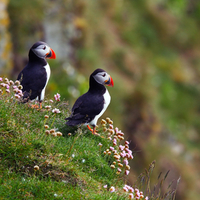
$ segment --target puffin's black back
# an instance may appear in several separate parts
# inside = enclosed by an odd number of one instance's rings
[[[23,98],[28,100],[29,99],[31,100],[36,98],[36,97],[40,96],[41,93],[43,88],[44,88],[47,80],[47,76],[46,71],[44,67],[47,63],[45,59],[40,58],[31,50],[42,44],[47,44],[43,42],[38,42],[34,44],[29,51],[29,59],[28,63],[25,67],[19,74],[17,78],[21,83],[21,84],[23,87],[23,89],[22,90],[24,94]]]
[[[84,123],[88,123],[94,119],[96,115],[97,115],[101,112],[103,108],[104,102],[103,94],[105,93],[106,89],[104,85],[97,83],[93,76],[100,72],[104,72],[104,70],[100,69],[96,69],[90,76],[89,84],[89,88],[88,92],[79,97],[76,101],[72,109],[72,113],[70,117],[66,118],[67,122],[65,123],[70,126],[73,126]]]

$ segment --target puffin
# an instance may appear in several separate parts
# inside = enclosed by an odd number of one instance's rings
[[[113,87],[114,83],[112,78],[105,70],[98,68],[90,75],[89,82],[89,90],[84,94],[77,99],[74,104],[72,108],[72,111],[71,115],[67,118],[64,119],[68,121],[65,123],[69,126],[74,126],[78,125],[83,124],[87,125],[88,129],[95,135],[98,135],[96,131],[96,127],[98,119],[100,118],[107,108],[110,103],[111,99],[110,95],[105,85]],[[89,125],[91,125],[93,129],[91,129]]]
[[[27,64],[24,68],[19,74],[17,78],[17,80],[19,80],[21,85],[23,86],[22,90],[23,94],[23,103],[25,103],[31,100],[37,99],[39,102],[39,108],[43,107],[42,106],[42,102],[44,98],[45,93],[45,89],[47,85],[50,75],[51,72],[50,67],[46,60],[46,58],[55,59],[56,55],[54,51],[44,42],[40,41],[38,41],[30,48],[28,56],[29,56],[29,59]]]

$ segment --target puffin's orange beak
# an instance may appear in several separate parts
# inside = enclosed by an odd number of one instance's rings
[[[114,83],[112,77],[110,75],[109,79],[104,82],[106,85],[113,87],[114,85]]]
[[[56,55],[54,51],[50,48],[50,52],[46,55],[46,58],[55,59],[56,59]]]

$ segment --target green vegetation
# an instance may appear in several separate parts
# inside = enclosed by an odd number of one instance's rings
[[[138,186],[136,178],[134,186],[128,186],[128,181],[127,177],[130,171],[129,161],[133,159],[132,151],[129,148],[129,142],[124,140],[124,133],[116,127],[113,126],[113,122],[109,117],[102,121],[98,129],[100,136],[93,135],[84,127],[71,128],[66,126],[64,118],[70,113],[68,104],[60,99],[59,93],[54,98],[43,102],[43,108],[38,111],[33,103],[20,104],[21,88],[18,81],[14,83],[6,78],[4,80],[0,77],[0,145],[0,195],[1,199],[142,199],[148,200],[144,195],[148,195],[150,199],[174,199],[176,190],[170,189],[165,193],[161,192],[162,186],[162,182],[166,179],[167,175],[162,179],[157,191],[151,193],[150,176],[155,166],[154,161],[150,166],[148,170],[140,177],[141,182]],[[144,189],[144,193],[139,191],[139,189]]]
[[[200,40],[199,34],[200,30],[200,1],[190,0],[102,0],[98,1],[88,0],[59,0],[55,1],[45,0],[41,1],[37,0],[8,0],[2,0],[2,13],[0,21],[0,50],[0,76],[5,75],[14,81],[21,69],[26,65],[29,48],[38,40],[42,40],[48,43],[57,54],[57,60],[48,60],[52,73],[46,89],[46,99],[52,98],[55,93],[59,92],[62,97],[62,104],[67,110],[68,106],[64,103],[65,99],[71,106],[76,98],[88,89],[88,78],[92,71],[99,67],[106,70],[112,77],[115,85],[110,92],[112,100],[105,114],[110,117],[119,128],[124,131],[125,137],[130,143],[130,148],[134,153],[134,159],[130,162],[131,170],[127,180],[130,185],[134,185],[137,177],[147,169],[150,163],[155,160],[156,166],[151,177],[151,186],[156,184],[158,175],[162,172],[161,180],[169,169],[170,171],[163,184],[164,192],[173,179],[172,188],[176,189],[176,181],[181,175],[181,180],[176,195],[176,200],[199,200],[200,138],[200,125],[199,121],[200,115],[200,80],[200,52],[199,48]],[[62,116],[62,112],[55,117],[54,125],[59,128],[66,140],[71,138],[63,134],[69,130],[62,131],[65,127],[63,118],[67,115],[68,111]],[[30,116],[42,127],[43,118],[42,113],[31,110],[24,105],[19,108],[27,108],[27,114],[34,112],[34,116]],[[47,121],[52,123],[54,118],[50,117]],[[6,107],[5,101],[0,107]],[[90,134],[86,133],[87,137],[93,138]],[[25,124],[19,125],[23,128]],[[38,118],[41,113],[41,120]],[[18,118],[13,121],[18,122]],[[30,124],[35,124],[34,120]]]

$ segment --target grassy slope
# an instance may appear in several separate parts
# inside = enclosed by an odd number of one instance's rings
[[[125,165],[121,168],[122,172],[117,174],[117,170],[119,161],[115,163],[115,169],[111,169],[110,165],[114,162],[114,153],[110,151],[105,156],[104,151],[113,145],[113,138],[116,134],[111,134],[112,141],[108,139],[109,131],[106,131],[101,124],[98,129],[102,137],[92,135],[84,126],[77,129],[66,127],[64,118],[69,115],[69,108],[67,103],[63,101],[58,102],[49,100],[43,102],[43,109],[39,110],[31,108],[29,104],[21,104],[16,101],[12,88],[9,94],[5,92],[5,88],[0,88],[3,92],[0,96],[0,184],[0,195],[1,199],[91,199],[128,199],[128,193],[123,191],[124,184],[127,183],[127,176],[124,175],[125,169]],[[119,154],[119,144],[125,144],[122,137],[114,147]],[[47,134],[48,130],[53,133],[52,128],[56,133],[61,132],[62,136],[54,136],[54,133]],[[55,108],[59,108],[60,113],[56,114],[51,111]],[[116,192],[110,192],[111,185],[115,187]],[[112,129],[112,124],[106,123],[106,127]],[[159,194],[158,196],[151,199],[161,199]],[[144,180],[143,187],[148,186]],[[50,105],[52,106],[48,109],[44,107]],[[102,186],[107,185],[107,190]],[[170,194],[167,199],[172,199]],[[50,126],[45,128],[44,125]],[[102,147],[98,145],[101,143]]]
[[[184,199],[198,198],[199,184],[198,185],[199,167],[199,124],[198,120],[199,96],[198,88],[199,78],[199,52],[198,21],[199,23],[198,11],[199,7],[197,2],[192,5],[190,13],[187,12],[187,5],[191,4],[185,1],[170,1],[103,1],[66,1],[66,10],[62,9],[58,9],[57,18],[60,14],[61,21],[67,13],[72,13],[79,19],[75,24],[82,32],[83,37],[76,39],[72,42],[78,51],[76,56],[77,68],[87,77],[94,67],[101,67],[106,68],[113,77],[115,81],[115,87],[110,91],[113,100],[107,112],[110,112],[116,124],[122,128],[122,117],[126,116],[123,108],[127,103],[123,98],[129,98],[134,100],[137,96],[137,92],[142,90],[143,98],[131,105],[137,107],[141,110],[138,117],[131,109],[127,109],[136,120],[136,123],[131,119],[125,121],[131,124],[137,124],[137,119],[141,116],[143,120],[141,124],[142,132],[138,126],[136,130],[126,129],[126,133],[137,137],[136,145],[142,144],[140,148],[145,156],[141,156],[141,162],[137,161],[138,156],[133,160],[134,170],[140,171],[150,162],[154,159],[157,161],[157,165],[158,173],[165,172],[169,169],[175,173],[176,177],[181,175],[182,179],[179,189],[181,195],[180,199]],[[33,31],[30,27],[35,27],[33,22],[32,15],[26,15],[31,17],[29,22],[28,18],[18,19],[21,9],[30,12],[22,0],[17,3],[20,10],[15,7],[11,13],[16,15],[11,19],[18,20],[17,26],[10,25],[14,31],[21,31],[20,34],[12,33],[13,37],[13,43],[21,40],[21,49],[42,35],[38,33],[33,36]],[[57,67],[63,65],[55,65],[55,69],[52,74],[51,80],[55,77],[55,84],[49,84],[47,89],[51,90],[58,91],[68,99],[66,86],[73,85],[81,91],[77,84],[77,79],[70,85],[67,81],[71,80],[69,78],[58,76],[58,72],[63,75],[63,71]],[[27,24],[32,34],[22,33]],[[148,133],[149,127],[152,128],[153,133],[150,137],[144,133]],[[158,118],[158,123],[152,123],[151,116]],[[43,21],[34,16],[34,22]],[[163,127],[163,133],[158,133],[159,127]],[[147,128],[144,132],[143,124],[147,124]],[[177,153],[173,150],[177,148],[181,150]],[[18,45],[14,52],[20,51]],[[53,9],[58,5],[56,0]],[[144,102],[144,109],[141,105],[140,102]],[[58,85],[58,80],[65,80],[60,83]],[[125,90],[128,84],[130,90]],[[46,19],[53,19],[51,15]],[[26,58],[28,49],[24,53]],[[171,138],[176,141],[173,144]],[[156,110],[147,109],[151,107]],[[30,8],[30,3],[26,5]],[[35,9],[39,8],[40,7],[34,6]],[[16,1],[9,1],[12,2],[16,4]],[[128,127],[124,126],[123,130]],[[60,4],[63,9],[65,7]],[[169,129],[169,133],[165,133]]]
[[[39,111],[31,108],[25,104],[20,104],[15,100],[13,101],[10,94],[3,94],[0,98],[0,160],[1,158],[0,167],[1,174],[0,177],[0,193],[1,199],[25,199],[29,198],[40,199],[54,199],[56,195],[58,199],[80,199],[85,197],[101,199],[102,195],[106,199],[111,196],[115,196],[117,194],[106,191],[102,185],[113,185],[122,187],[122,179],[121,175],[116,175],[116,170],[110,169],[110,162],[114,159],[103,155],[103,149],[108,148],[111,143],[106,139],[93,135],[83,128],[79,129],[74,133],[75,130],[67,130],[64,118],[69,115],[67,103],[59,102],[50,103],[50,101],[45,102],[42,106],[49,105],[53,107],[49,110],[45,108]],[[63,133],[62,137],[55,137],[51,134],[46,136],[45,132],[44,125],[49,125],[49,129],[54,129]],[[52,113],[52,108],[60,108],[61,113],[57,114]],[[98,145],[101,142],[104,148],[101,149]],[[35,165],[39,166],[39,170],[34,170]],[[72,135],[68,135],[69,131],[72,131]],[[50,118],[44,118],[46,114]]]

